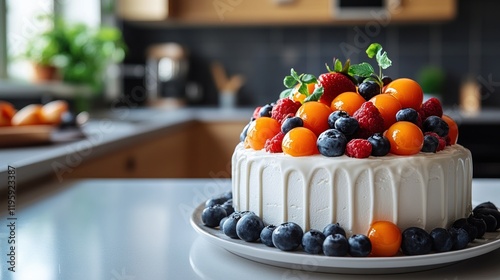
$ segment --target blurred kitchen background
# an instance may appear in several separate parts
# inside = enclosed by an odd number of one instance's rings
[[[18,107],[54,99],[67,99],[75,110],[104,111],[117,106],[136,108],[220,107],[251,108],[275,101],[283,89],[282,79],[294,68],[300,73],[319,75],[325,71],[325,62],[331,65],[334,57],[344,60],[349,57],[354,63],[368,60],[364,51],[371,42],[379,42],[388,53],[394,65],[383,73],[393,77],[410,77],[420,82],[427,94],[439,97],[450,114],[456,116],[461,127],[459,142],[473,150],[476,177],[500,177],[500,151],[492,134],[498,135],[500,120],[495,114],[500,106],[500,73],[498,52],[500,45],[499,18],[500,2],[493,0],[377,0],[314,0],[91,0],[87,1],[65,0],[0,0],[0,99],[9,101]],[[113,28],[101,34],[104,41],[84,48],[81,52],[95,52],[108,49],[115,57],[105,57],[102,69],[81,70],[85,62],[77,62],[72,69],[57,73],[52,80],[37,80],[29,57],[25,52],[27,42],[37,36],[53,18],[62,18],[64,24],[84,23],[91,30],[105,25]],[[48,60],[62,67],[68,67],[71,56],[57,56]],[[92,39],[83,35],[72,40],[84,45]],[[44,19],[36,19],[41,14],[52,16]],[[81,78],[90,72],[95,77]]]

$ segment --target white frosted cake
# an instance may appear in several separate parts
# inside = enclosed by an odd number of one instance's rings
[[[327,224],[339,222],[349,234],[366,234],[371,223],[378,220],[392,221],[401,228],[416,226],[424,228],[429,231],[436,227],[448,227],[454,220],[467,216],[471,209],[472,158],[469,150],[457,144],[449,146],[437,153],[420,153],[409,156],[388,155],[383,157],[371,157],[364,159],[351,158],[345,155],[333,158],[316,155],[305,157],[294,157],[281,153],[269,153],[263,150],[245,149],[242,142],[236,147],[232,160],[232,180],[233,202],[238,210],[250,210],[261,216],[266,223],[274,225],[290,221],[297,223],[305,230],[312,228],[322,230]]]

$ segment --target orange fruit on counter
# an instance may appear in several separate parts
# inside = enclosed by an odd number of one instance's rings
[[[42,104],[32,104],[24,107],[22,109],[15,113],[11,120],[11,124],[14,126],[31,125],[36,125],[43,124],[42,108]]]
[[[391,147],[390,152],[397,155],[411,155],[419,153],[422,148],[424,140],[424,136],[421,130],[418,126],[413,123],[406,121],[399,121],[390,126],[385,132],[384,135],[388,138]]]
[[[446,115],[442,115],[442,119],[448,124],[449,128],[448,136],[450,140],[450,145],[453,145],[457,143],[458,139],[459,132],[458,131],[458,126],[456,122],[450,117]]]
[[[387,221],[375,221],[371,226],[369,230],[367,235],[370,240],[372,247],[371,256],[378,257],[388,257],[395,256],[399,251],[401,245],[402,237],[400,229],[394,223]]]
[[[386,129],[396,122],[396,113],[402,109],[401,103],[393,96],[389,94],[378,94],[370,99],[369,102],[372,102],[379,111],[381,115],[384,120],[384,129]]]
[[[43,105],[42,110],[43,122],[47,124],[50,124],[57,125],[61,123],[63,113],[67,112],[69,107],[67,102],[62,100],[55,100]]]
[[[330,107],[331,107],[332,111],[334,111],[341,110],[346,112],[351,116],[353,116],[354,112],[360,108],[361,106],[365,101],[365,100],[359,93],[355,92],[345,92],[340,94],[333,99]]]
[[[313,155],[319,153],[318,149],[316,144],[317,138],[316,134],[309,129],[302,127],[297,127],[290,130],[284,137],[282,143],[282,149],[284,153],[296,157]]]
[[[387,93],[395,97],[400,103],[403,108],[412,108],[418,111],[421,107],[423,100],[423,91],[419,84],[415,81],[411,79],[407,78],[400,78],[393,81],[386,86],[384,93]]]
[[[14,107],[11,103],[4,101],[0,101],[0,127],[3,126],[10,126],[12,117],[15,115],[16,111]]]
[[[296,116],[301,118],[304,123],[304,127],[307,128],[313,132],[318,136],[325,130],[329,129],[328,121],[328,117],[332,112],[330,107],[322,103],[315,101],[309,101],[311,102],[306,102],[300,107],[296,113]]]
[[[245,141],[252,149],[256,150],[260,150],[264,148],[266,140],[267,140],[273,137],[281,131],[281,126],[278,121],[272,118],[268,117],[261,117],[250,123],[247,133],[247,136]]]

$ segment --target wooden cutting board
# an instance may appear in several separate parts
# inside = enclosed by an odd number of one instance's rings
[[[16,126],[0,127],[0,148],[7,147],[15,147],[42,144],[51,142],[52,133],[58,128],[51,125],[30,125],[28,126]]]

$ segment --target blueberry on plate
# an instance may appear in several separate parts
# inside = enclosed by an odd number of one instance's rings
[[[487,227],[486,223],[483,219],[477,218],[471,215],[467,218],[467,222],[472,226],[476,228],[477,232],[476,238],[482,238],[486,232]]]
[[[223,227],[223,231],[225,235],[229,237],[234,239],[238,239],[239,238],[236,232],[236,227],[237,223],[241,218],[243,215],[239,212],[235,212],[230,215],[229,215],[227,220],[224,222]]]
[[[500,212],[497,210],[489,208],[480,208],[476,209],[477,207],[473,210],[474,215],[490,215],[492,216],[497,220],[496,229],[499,229],[500,227]]]
[[[335,256],[342,257],[347,255],[349,251],[349,244],[347,239],[344,235],[336,233],[332,235],[328,235],[325,239],[323,243],[323,249],[324,255],[329,256]]]
[[[495,232],[496,230],[497,225],[497,221],[494,216],[493,216],[489,214],[478,214],[474,213],[474,217],[476,217],[483,220],[485,222],[486,226],[486,231],[489,232]]]
[[[209,227],[215,227],[219,226],[220,222],[223,218],[227,216],[227,215],[223,207],[221,206],[217,204],[217,205],[206,207],[203,211],[201,216],[203,224]]]
[[[229,218],[227,216],[222,219],[221,220],[219,224],[219,227],[222,232],[223,232],[223,226],[224,222]]]
[[[365,257],[367,256],[371,253],[372,247],[370,239],[365,235],[360,234],[356,234],[349,237],[348,241],[349,247],[349,254],[353,257]]]
[[[226,211],[227,215],[229,215],[233,213],[234,211],[233,202],[232,204],[232,199],[229,199],[221,205]]]
[[[464,228],[450,228],[449,231],[452,237],[453,243],[452,249],[455,250],[460,250],[466,248],[468,243],[469,243],[470,238],[468,233],[467,232]]]
[[[418,123],[419,116],[417,111],[415,109],[411,108],[406,108],[399,110],[396,114],[396,121],[408,121],[413,123],[416,124]]]
[[[276,228],[276,226],[271,224],[272,225],[268,225],[263,228],[260,234],[260,238],[261,242],[262,243],[269,247],[274,247],[274,245],[272,239],[272,234],[273,232]]]
[[[341,132],[345,135],[348,136],[352,135],[358,130],[359,126],[358,120],[354,118],[349,116],[342,116],[336,120],[335,123],[335,129],[339,130]]]
[[[320,231],[313,229],[310,230],[303,235],[302,242],[302,246],[305,252],[306,252],[310,254],[318,254],[322,253],[322,249],[323,243],[325,239],[325,235]]]
[[[422,125],[423,131],[426,132],[434,132],[440,136],[441,137],[445,137],[448,135],[449,131],[449,127],[447,123],[441,118],[437,116],[430,116],[425,119],[425,120]]]
[[[261,232],[264,227],[264,223],[260,217],[254,214],[248,214],[243,216],[237,221],[236,228],[236,232],[238,237],[243,240],[249,242],[253,242],[257,241],[260,237]]]
[[[402,236],[401,249],[405,255],[419,255],[428,254],[432,249],[432,242],[430,234],[425,231],[424,229],[416,227],[409,227],[403,231]]]
[[[205,201],[205,207],[210,207],[216,205],[222,205],[226,200],[225,198],[221,197],[213,197],[215,198],[211,198]]]
[[[289,117],[291,118],[286,118],[283,122],[281,127],[281,131],[285,134],[292,129],[296,127],[303,127],[303,120],[299,117]]]
[[[374,156],[383,156],[387,155],[390,151],[391,146],[389,141],[388,138],[379,133],[375,133],[375,134],[371,136],[367,139],[372,145],[372,151],[371,155]]]
[[[344,229],[338,224],[340,223],[332,223],[325,226],[325,228],[323,230],[323,234],[326,236],[337,234],[340,234],[346,237],[346,233]]]
[[[446,252],[451,250],[453,245],[453,241],[452,236],[448,230],[443,228],[434,228],[430,233],[431,238],[432,242],[432,247],[435,252]]]
[[[344,117],[348,117],[349,115],[346,111],[340,110],[338,110],[331,113],[330,114],[327,121],[330,128],[333,129],[335,128],[335,123],[339,118]]]
[[[292,251],[297,249],[301,245],[303,236],[303,231],[301,227],[297,224],[293,222],[287,222],[280,225],[273,231],[272,236],[272,240],[275,247],[283,251]]]
[[[343,155],[345,151],[347,143],[347,139],[343,133],[336,129],[327,129],[318,136],[317,143],[317,147],[320,153],[325,156],[330,157],[334,157]]]

